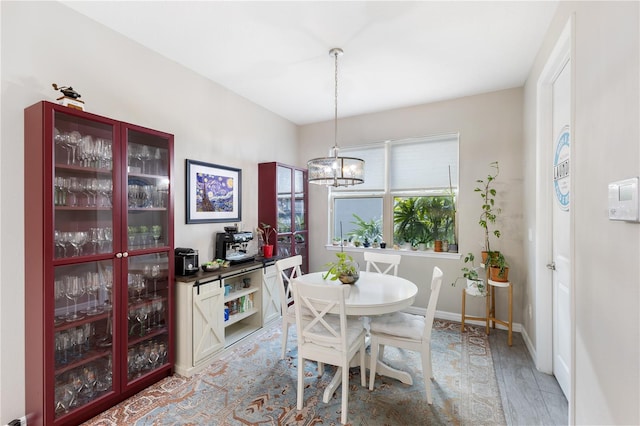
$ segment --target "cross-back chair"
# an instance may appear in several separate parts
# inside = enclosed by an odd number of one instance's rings
[[[298,352],[297,409],[301,410],[303,406],[305,360],[311,360],[316,361],[320,364],[330,364],[341,368],[342,389],[341,410],[341,423],[347,423],[349,384],[349,365],[352,359],[359,353],[360,363],[361,385],[366,387],[365,354],[365,329],[361,320],[354,318],[347,318],[345,304],[346,292],[350,290],[347,285],[321,285],[307,284],[293,279],[293,289],[297,318]],[[309,315],[304,315],[303,308],[308,310]]]
[[[290,326],[296,324],[296,316],[294,306],[294,300],[291,285],[291,280],[301,275],[302,255],[295,256],[279,260],[275,264],[277,272],[277,277],[280,297],[282,318],[282,344],[281,359],[285,356],[288,338],[288,331]]]
[[[366,272],[376,272],[384,274],[389,274],[392,270],[394,276],[397,276],[399,266],[401,259],[401,255],[397,254],[385,253],[368,251],[364,251],[364,259],[366,263]]]
[[[443,273],[438,267],[434,267],[431,284],[431,293],[425,316],[415,315],[403,312],[397,312],[372,318],[370,324],[371,348],[371,359],[369,389],[373,391],[377,362],[381,346],[388,345],[414,351],[421,353],[423,375],[428,404],[432,404],[432,397],[430,379],[433,379],[433,375],[431,355],[431,335],[435,312],[443,277]]]

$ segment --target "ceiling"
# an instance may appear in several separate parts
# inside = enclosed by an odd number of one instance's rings
[[[559,1],[343,1],[335,2],[315,1],[259,2],[217,1],[62,1],[69,7],[285,118],[299,125],[334,119],[334,60],[328,51],[334,47],[341,47],[345,54],[339,58],[338,115],[343,117],[427,103],[520,86],[524,83]]]

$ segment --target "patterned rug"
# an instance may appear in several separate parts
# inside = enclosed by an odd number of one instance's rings
[[[315,363],[307,362],[305,366],[306,379],[303,411],[296,411],[297,355],[295,347],[295,326],[289,330],[289,350],[285,359],[280,360],[280,322],[264,329],[223,355],[204,371],[190,378],[174,375],[163,380],[85,423],[89,426],[120,425],[340,425],[341,387],[327,404],[322,402],[322,393],[335,372],[335,367],[326,366],[324,376],[318,377]],[[483,328],[469,327],[468,332],[460,334],[460,324],[436,320],[432,337],[433,368],[435,379],[432,383],[433,406],[427,405],[419,354],[390,347],[385,347],[385,363],[410,373],[414,383],[410,386],[389,378],[377,376],[373,392],[360,386],[359,368],[350,369],[349,425],[506,425],[488,341]]]

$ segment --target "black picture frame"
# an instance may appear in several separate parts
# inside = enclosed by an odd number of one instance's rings
[[[206,223],[237,222],[241,221],[241,182],[242,174],[241,170],[236,168],[187,159],[186,164],[186,224]]]

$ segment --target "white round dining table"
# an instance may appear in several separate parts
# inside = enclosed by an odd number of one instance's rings
[[[359,277],[355,284],[349,285],[348,297],[345,301],[346,310],[348,315],[367,316],[379,315],[399,311],[412,305],[417,294],[417,286],[409,280],[396,276],[370,272],[360,272]],[[326,272],[315,272],[299,276],[296,280],[309,284],[342,285],[339,280],[322,279]]]
[[[346,314],[356,316],[370,316],[386,314],[402,310],[412,305],[417,294],[417,286],[409,280],[396,276],[371,272],[360,272],[358,281],[351,285],[345,302]],[[406,372],[392,368],[377,359],[377,374],[394,378],[409,385],[413,383],[412,377]],[[343,285],[339,280],[322,279],[326,272],[316,272],[300,275],[296,280],[308,284],[323,285]],[[325,390],[322,400],[327,403],[341,382],[340,367],[338,369],[332,380]],[[369,354],[366,355],[367,365],[371,362]]]

